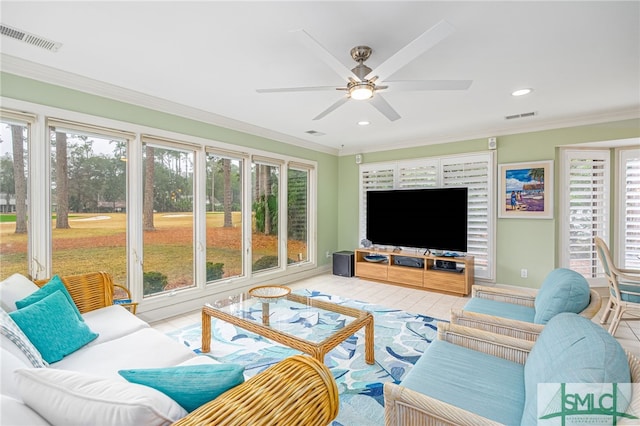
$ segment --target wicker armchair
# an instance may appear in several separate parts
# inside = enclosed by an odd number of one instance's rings
[[[288,358],[219,396],[212,401],[202,406],[174,424],[174,426],[216,425],[223,426],[249,425],[254,426],[291,426],[295,425],[314,426],[325,426],[337,417],[339,406],[338,389],[330,370],[322,363],[309,356],[297,355]]]
[[[485,314],[467,311],[463,309],[451,309],[451,322],[457,324],[527,340],[534,341],[543,329],[544,325]],[[536,291],[529,292],[478,285],[473,285],[472,290],[472,297],[484,298],[502,302],[533,307],[536,295]],[[594,290],[590,288],[590,301],[588,306],[578,314],[591,320],[599,311],[602,301],[601,296]]]
[[[119,300],[114,298],[114,291],[124,295],[126,300],[119,304],[127,308],[135,315],[138,303],[132,301],[130,291],[125,287],[114,283],[111,275],[106,272],[90,272],[82,274],[62,276],[59,277],[69,292],[80,312],[85,313],[97,309],[112,305]],[[50,279],[34,280],[34,282],[40,287],[48,283]]]
[[[385,383],[384,388],[385,412],[385,426],[425,426],[430,425],[473,426],[488,425],[495,426],[501,424],[450,404],[393,383]],[[519,363],[524,364],[533,346],[533,342],[493,333],[482,330],[446,323],[438,323],[438,334],[437,338],[451,343]],[[630,353],[626,352],[631,374],[632,383],[640,383],[640,361]],[[640,394],[634,393],[631,401],[629,412],[636,413],[640,412]],[[635,424],[638,420],[618,419],[618,425]]]

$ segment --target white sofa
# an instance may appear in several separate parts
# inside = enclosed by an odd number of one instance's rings
[[[20,334],[21,328],[12,332],[8,313],[17,310],[14,302],[37,290],[38,286],[22,275],[16,274],[0,283],[0,303],[4,312],[1,342],[1,390],[0,425],[11,425],[89,424],[96,425],[170,424],[181,419],[181,424],[190,424],[190,415],[172,399],[154,388],[128,382],[118,374],[118,370],[159,368],[186,365],[215,364],[215,360],[207,356],[197,355],[186,347],[154,329],[120,305],[112,305],[109,295],[110,276],[106,275],[92,286],[99,288],[90,291],[106,299],[96,304],[102,308],[86,305],[87,296],[78,296],[79,289],[65,283],[88,328],[98,334],[97,338],[59,360],[41,368],[36,367],[40,360],[34,360],[33,351],[39,352],[28,342],[16,342],[15,332]],[[324,365],[316,365],[310,357],[304,357],[304,364],[312,367],[298,367],[290,366],[289,370],[311,369],[313,374],[320,374],[329,396],[329,418],[337,415],[338,398],[334,380]],[[215,416],[215,408],[208,403],[192,413],[202,412],[207,419],[206,423],[219,424],[210,416]],[[268,369],[240,386],[244,394],[253,393],[252,386],[258,376],[269,374]],[[292,419],[295,415],[296,401],[286,405]],[[315,413],[321,423],[327,424],[327,414]],[[263,379],[262,388],[266,383],[286,379],[282,377]],[[287,385],[281,383],[272,384],[285,393]],[[312,387],[323,388],[306,377]],[[252,395],[254,406],[259,396]],[[232,401],[225,401],[219,405],[230,405]],[[264,424],[260,420],[252,424]]]

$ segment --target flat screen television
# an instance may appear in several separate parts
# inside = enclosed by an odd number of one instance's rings
[[[456,252],[467,252],[467,204],[468,191],[466,187],[368,191],[366,205],[366,238],[374,244],[406,248],[418,248]]]

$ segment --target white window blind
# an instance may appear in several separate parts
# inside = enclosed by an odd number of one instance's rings
[[[565,150],[563,157],[563,177],[564,199],[561,203],[563,223],[563,240],[561,258],[562,266],[575,270],[595,283],[602,275],[594,243],[594,237],[599,236],[608,243],[609,239],[609,217],[610,201],[609,197],[610,183],[610,155],[608,150]]]
[[[495,204],[491,189],[493,185],[493,172],[491,155],[483,155],[455,158],[456,157],[442,159],[442,176],[443,186],[468,187],[468,246],[467,253],[474,256],[475,266],[475,276],[479,278],[493,279],[495,267],[493,263],[493,240],[490,236],[494,234],[494,225],[493,221]]]
[[[439,183],[438,163],[434,161],[429,162],[423,161],[421,162],[403,163],[398,165],[398,183],[397,187],[401,189],[414,189],[432,187],[437,187]]]
[[[620,173],[619,181],[622,190],[617,192],[621,195],[620,211],[621,215],[619,222],[620,227],[618,235],[620,235],[619,242],[616,247],[619,251],[618,261],[622,268],[631,269],[640,269],[640,149],[624,149],[620,151],[620,166],[618,169]]]
[[[494,181],[495,169],[493,153],[437,158],[428,158],[386,163],[365,164],[360,166],[360,210],[359,219],[360,238],[366,237],[366,191],[394,189],[412,189],[449,186],[467,187],[469,191],[468,218],[468,254],[475,256],[475,277],[490,280],[495,279],[495,256],[494,241],[495,229],[494,212],[495,198]]]

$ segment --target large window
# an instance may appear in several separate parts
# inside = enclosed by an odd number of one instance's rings
[[[366,238],[366,192],[387,189],[400,189],[457,186],[468,188],[468,254],[474,256],[475,264],[475,278],[490,280],[495,280],[494,217],[495,197],[493,193],[495,169],[493,153],[421,159],[386,163],[365,164],[360,166],[360,238]],[[398,206],[399,216],[402,208],[415,208],[415,206]]]
[[[52,261],[53,274],[66,275],[95,270],[98,264],[101,270],[109,271],[117,282],[127,283],[126,254],[126,174],[127,140],[99,133],[93,129],[84,129],[80,126],[68,126],[51,120],[49,128],[51,175]]]
[[[290,263],[300,263],[309,261],[308,233],[309,225],[309,194],[310,170],[298,168],[290,165],[287,176],[287,195],[288,199],[287,206],[287,248],[288,258]]]
[[[206,162],[206,239],[207,243],[206,254],[206,281],[209,282],[234,277],[244,276],[243,263],[243,228],[242,224],[243,214],[243,183],[244,159],[221,155],[214,152],[208,152]]]
[[[253,159],[252,168],[252,212],[253,216],[252,229],[252,272],[279,268],[280,264],[280,241],[279,234],[280,204],[279,200],[280,188],[280,165],[262,160]]]
[[[618,203],[619,209],[619,228],[617,233],[619,242],[616,254],[622,254],[616,256],[618,264],[623,268],[640,270],[640,149],[619,149],[619,164],[620,162],[618,181],[619,191],[615,192],[620,195],[621,202]]]
[[[194,165],[194,151],[166,146],[146,140],[143,145],[144,158],[143,215],[144,246],[143,253],[143,296],[151,296],[162,292],[188,288],[194,286],[194,187],[193,183]]]
[[[567,149],[562,151],[561,176],[561,215],[562,219],[561,246],[561,265],[574,270],[596,283],[602,280],[602,273],[595,246],[594,237],[599,236],[608,242],[610,238],[610,154],[608,150],[573,150]]]
[[[18,119],[11,119],[3,115],[0,127],[0,280],[5,278],[15,273],[28,274],[28,210],[28,194],[27,190],[28,172],[28,157],[29,123]]]
[[[157,318],[180,311],[181,302],[192,305],[211,295],[244,290],[273,278],[285,277],[288,266],[313,269],[316,265],[315,244],[315,162],[249,149],[245,152],[233,151],[234,146],[206,139],[35,105],[33,115],[0,109],[0,280],[17,271],[37,279],[101,270],[111,273],[119,284],[127,285],[140,305],[138,312]]]

